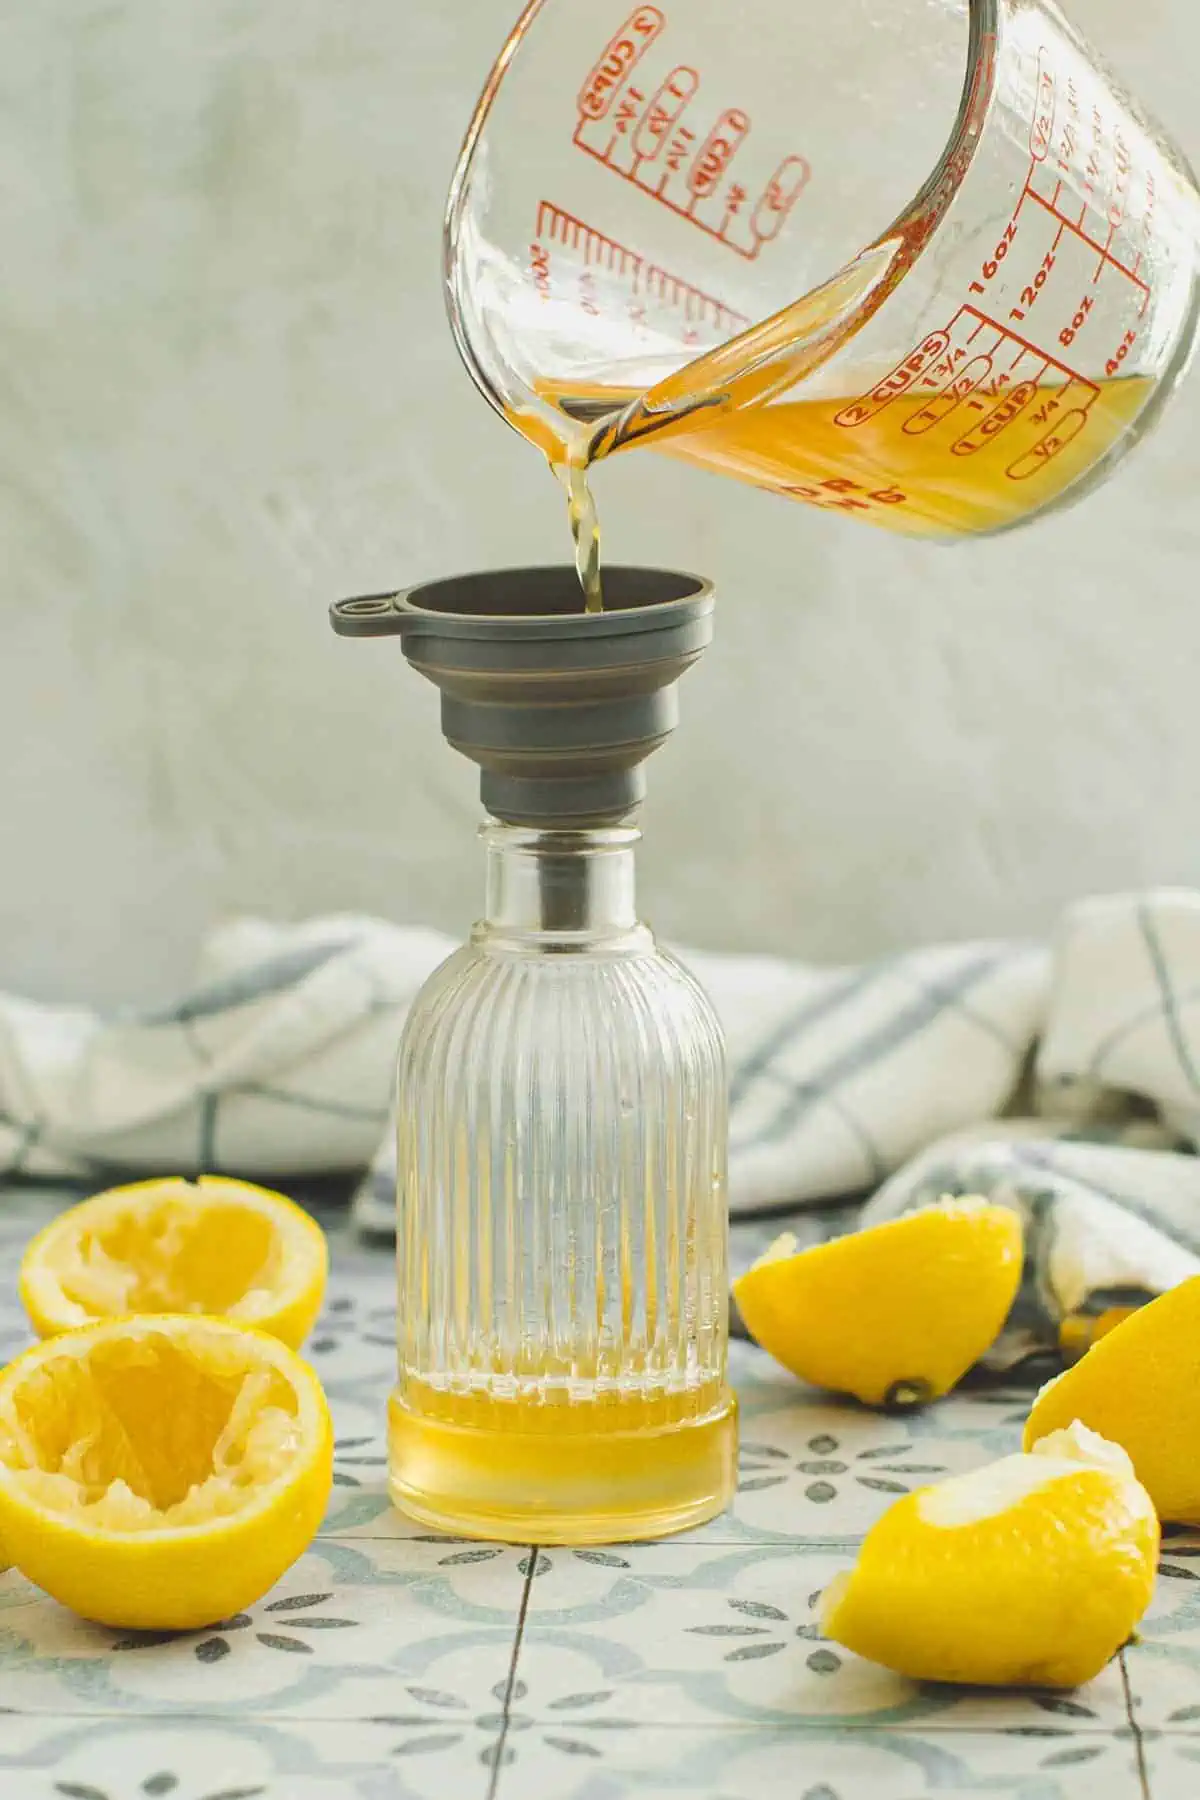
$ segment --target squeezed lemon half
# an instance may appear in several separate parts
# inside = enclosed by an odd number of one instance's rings
[[[1151,1601],[1161,1534],[1153,1504],[1124,1451],[1077,1424],[1046,1437],[1031,1453],[1011,1455],[986,1467],[917,1491],[894,1504],[867,1534],[854,1569],[831,1584],[822,1603],[822,1627],[830,1639],[914,1679],[986,1685],[1071,1687],[1095,1677],[1127,1639]]]
[[[1005,1207],[968,1199],[943,1202],[796,1253],[794,1237],[783,1236],[732,1286],[737,1305],[752,1337],[790,1371],[816,1386],[850,1394],[871,1406],[913,1406],[946,1394],[996,1340],[1015,1297],[1021,1276],[1023,1234],[1019,1215]]]
[[[20,1295],[38,1335],[47,1336],[103,1318],[134,1314],[189,1313],[227,1317],[266,1330],[296,1348],[304,1341],[321,1307],[327,1272],[327,1245],[319,1225],[283,1195],[236,1180],[204,1176],[194,1183],[178,1178],[155,1179],[104,1191],[57,1216],[26,1248],[20,1268]]]
[[[307,1547],[319,1527],[331,1488],[333,1434],[327,1402],[315,1374],[276,1337],[220,1320],[176,1315],[108,1321],[46,1339],[0,1371],[0,1540],[10,1561],[47,1592],[85,1617],[116,1626],[167,1629],[198,1627],[240,1611],[262,1595]]]

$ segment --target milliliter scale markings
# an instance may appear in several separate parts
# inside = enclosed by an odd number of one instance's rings
[[[570,251],[584,270],[602,269],[626,284],[631,300],[630,311],[635,321],[645,316],[648,306],[682,309],[685,319],[694,325],[706,325],[727,336],[750,325],[750,319],[693,284],[684,280],[546,199],[539,203],[535,233],[541,247],[554,243]],[[602,294],[593,291],[593,302],[597,311],[601,310]]]

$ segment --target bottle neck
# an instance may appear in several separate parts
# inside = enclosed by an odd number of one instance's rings
[[[640,935],[635,903],[635,847],[641,833],[632,827],[610,827],[587,830],[543,830],[489,822],[480,829],[487,849],[487,913],[481,929],[488,937],[548,940],[561,949],[589,948],[598,943]]]

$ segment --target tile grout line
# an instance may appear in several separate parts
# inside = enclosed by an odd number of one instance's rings
[[[1143,1731],[1137,1720],[1124,1648],[1118,1658],[1128,1720],[1135,1748],[1136,1770],[1143,1800],[1153,1800],[1150,1786]]]
[[[20,1708],[0,1709],[0,1735],[5,1725],[17,1719],[45,1722],[56,1720],[134,1720],[162,1725],[175,1721],[227,1722],[227,1716],[213,1711],[179,1709],[165,1712],[130,1706],[117,1712],[56,1708],[52,1711]],[[656,1719],[652,1724],[655,1731],[687,1733],[710,1730],[750,1734],[767,1729],[799,1739],[820,1735],[828,1730],[827,1720],[819,1714],[788,1721],[751,1719],[719,1720],[714,1724],[701,1724],[689,1719]],[[883,1736],[890,1733],[913,1736],[919,1729],[926,1737],[949,1741],[964,1738],[995,1738],[1022,1727],[975,1725],[926,1725],[866,1724],[856,1719],[852,1728],[858,1734]],[[262,1722],[281,1727],[303,1721],[322,1728],[381,1722],[372,1715],[307,1712],[299,1715],[284,1711],[264,1710],[230,1717],[233,1723]],[[1101,1724],[1086,1726],[1073,1721],[1070,1734],[1094,1738],[1133,1735]],[[533,1712],[530,1724],[552,1726],[556,1720]],[[595,1722],[577,1721],[573,1729],[592,1732],[600,1728]],[[1191,1743],[1199,1734],[1193,1730],[1171,1734]]]
[[[501,1710],[502,1720],[500,1732],[495,1745],[491,1773],[484,1800],[496,1800],[504,1751],[509,1730],[516,1674],[525,1625],[532,1584],[536,1572],[540,1551],[536,1544],[528,1547],[529,1560],[519,1603],[509,1667]]]

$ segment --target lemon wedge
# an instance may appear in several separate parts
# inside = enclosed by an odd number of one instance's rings
[[[163,1316],[109,1321],[43,1340],[0,1372],[0,1537],[10,1561],[28,1578],[85,1617],[116,1626],[161,1629],[194,1628],[237,1613],[259,1598],[308,1546],[320,1524],[331,1488],[333,1434],[327,1403],[315,1374],[278,1338],[221,1320]]]
[[[1076,1418],[1124,1448],[1164,1521],[1200,1525],[1200,1276],[1194,1276],[1129,1315],[1097,1340],[1075,1364],[1043,1388],[1034,1401],[1023,1435],[1026,1448],[1036,1447],[1041,1439]]]
[[[104,1191],[59,1215],[30,1242],[20,1264],[20,1295],[36,1331],[45,1337],[101,1318],[150,1313],[189,1313],[229,1317],[269,1332],[296,1348],[304,1341],[321,1307],[327,1272],[327,1246],[319,1225],[283,1195],[236,1180],[205,1176],[195,1183],[178,1178],[157,1179]]]
[[[1045,1438],[1032,1453],[1011,1455],[986,1467],[917,1491],[894,1504],[868,1532],[855,1567],[825,1590],[821,1615],[825,1635],[851,1650],[915,1679],[982,1685],[1073,1687],[1096,1676],[1127,1639],[1151,1601],[1160,1537],[1154,1506],[1124,1452],[1076,1423]]]
[[[751,1336],[786,1368],[817,1387],[848,1393],[873,1406],[918,1406],[949,1391],[997,1338],[1018,1289],[1022,1265],[1022,1225],[1016,1212],[978,1200],[949,1200],[796,1253],[794,1238],[785,1234],[733,1286],[735,1300]]]

